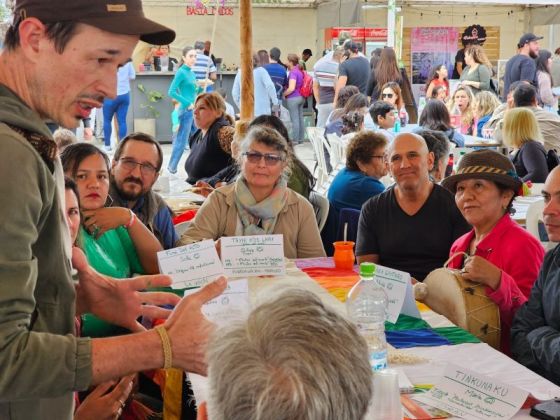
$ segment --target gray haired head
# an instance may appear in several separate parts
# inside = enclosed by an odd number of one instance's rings
[[[210,343],[208,352],[209,372],[208,415],[211,420],[238,419],[264,419],[287,420],[319,419],[323,420],[362,419],[366,413],[372,393],[372,375],[366,343],[353,324],[331,309],[326,307],[314,293],[300,289],[290,289],[254,309],[245,322],[230,325],[217,331]]]

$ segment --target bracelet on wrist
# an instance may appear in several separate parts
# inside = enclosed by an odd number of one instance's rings
[[[171,344],[168,333],[163,324],[154,328],[157,332],[160,338],[162,344],[164,360],[163,369],[170,369],[172,366],[172,351]]]
[[[134,212],[130,209],[128,209],[130,213],[130,218],[127,224],[123,226],[127,229],[128,229],[133,226],[135,222],[137,217],[136,216]]]

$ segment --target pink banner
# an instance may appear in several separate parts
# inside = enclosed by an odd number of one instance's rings
[[[452,27],[422,27],[420,28],[413,28],[411,34],[411,58],[412,76],[413,84],[424,84],[426,81],[433,67],[444,65],[448,68],[448,72],[451,77],[455,55],[457,51],[458,39],[459,34],[456,28]]]
[[[425,27],[423,28],[413,28],[411,35],[411,52],[451,52],[455,53],[457,49],[458,37],[458,32],[456,28],[452,27]]]

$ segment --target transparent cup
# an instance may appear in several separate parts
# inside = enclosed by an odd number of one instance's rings
[[[403,416],[398,379],[398,372],[393,369],[386,369],[375,372],[373,376],[373,397],[372,406],[370,410],[372,414],[371,419],[378,420],[402,420]]]

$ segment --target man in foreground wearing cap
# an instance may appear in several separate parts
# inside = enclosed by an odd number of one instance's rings
[[[518,310],[511,329],[512,345],[512,353],[515,360],[559,386],[560,384],[560,251],[558,246],[547,253],[527,303]],[[546,180],[542,193],[545,205],[543,212],[545,228],[550,241],[556,243],[560,242],[560,166],[551,171]]]
[[[205,346],[213,325],[200,314],[200,305],[220,294],[226,286],[223,279],[212,283],[191,297],[182,300],[167,293],[137,293],[150,287],[169,285],[170,279],[164,276],[147,276],[118,281],[98,274],[87,264],[84,254],[77,248],[71,249],[69,234],[63,212],[64,182],[55,144],[43,120],[50,119],[65,127],[74,127],[107,97],[115,98],[117,69],[126,63],[139,39],[152,44],[165,45],[174,41],[174,32],[144,17],[140,0],[120,0],[117,4],[94,0],[16,0],[14,24],[8,29],[0,61],[0,191],[5,205],[0,208],[0,368],[0,419],[71,419],[73,414],[73,391],[142,370],[173,367],[205,374]],[[73,335],[75,315],[93,313],[110,322],[138,332],[127,336],[101,339],[78,338]],[[179,303],[163,326],[146,332],[136,320],[143,315],[153,318],[167,317],[169,312],[155,305]],[[70,257],[79,279],[75,286],[71,274]]]
[[[526,81],[536,87],[537,86],[536,75],[536,64],[534,60],[538,56],[539,48],[538,40],[542,39],[544,37],[538,37],[530,32],[521,37],[517,46],[518,48],[518,53],[507,61],[504,77],[504,82],[503,99],[505,102],[510,83],[517,81]]]

